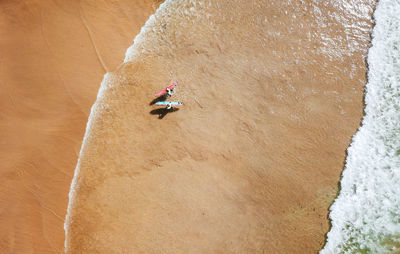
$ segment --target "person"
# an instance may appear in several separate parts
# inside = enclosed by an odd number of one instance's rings
[[[175,93],[175,92],[174,88],[171,89],[167,87],[166,89],[167,93],[167,96],[170,97]]]

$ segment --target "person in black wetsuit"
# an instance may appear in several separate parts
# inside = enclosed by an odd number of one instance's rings
[[[175,92],[174,88],[171,89],[167,87],[166,89],[167,93],[167,97],[171,97]]]

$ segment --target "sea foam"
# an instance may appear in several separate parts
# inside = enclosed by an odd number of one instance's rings
[[[331,208],[330,218],[333,226],[327,236],[327,242],[321,253],[398,253],[400,249],[400,0],[380,0],[374,15],[376,24],[373,31],[372,46],[369,51],[368,58],[369,68],[365,99],[365,115],[361,126],[348,150],[348,155],[342,177],[340,193]]]

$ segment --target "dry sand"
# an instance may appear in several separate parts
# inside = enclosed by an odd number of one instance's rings
[[[63,253],[65,231],[63,227],[68,200],[69,189],[91,105],[95,100],[99,85],[105,73],[114,70],[122,61],[127,47],[131,44],[134,37],[154,10],[153,1],[138,0],[130,1],[102,1],[22,0],[1,0],[0,5],[0,80],[1,84],[0,103],[0,165],[0,253]]]
[[[128,62],[106,77],[92,112],[77,168],[67,224],[67,253],[314,253],[322,247],[325,233],[329,230],[328,209],[338,191],[338,183],[350,140],[360,123],[363,106],[362,101],[366,70],[364,59],[368,47],[374,1],[351,1],[314,3],[310,1],[232,1],[200,1],[203,5],[178,0],[170,2],[165,11],[158,13],[141,40],[135,44]],[[175,98],[185,102],[185,106],[159,119],[160,109],[150,105],[153,95],[175,79],[180,82]]]

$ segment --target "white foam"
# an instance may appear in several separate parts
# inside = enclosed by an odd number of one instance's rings
[[[365,115],[361,127],[354,137],[351,145],[348,149],[348,155],[342,177],[340,193],[331,208],[330,218],[333,226],[328,234],[327,242],[321,253],[398,253],[400,241],[400,0],[381,0],[378,4],[374,15],[376,23],[373,32],[372,46],[369,51],[368,58],[369,69],[365,100],[366,104]]]

